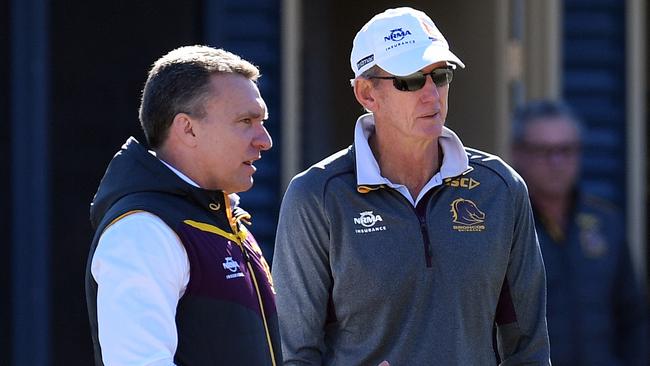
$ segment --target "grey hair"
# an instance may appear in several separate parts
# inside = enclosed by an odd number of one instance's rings
[[[370,81],[375,88],[378,85],[379,81],[378,79],[372,79],[372,77],[379,75],[382,69],[379,66],[375,65],[365,71],[360,75],[353,79],[350,79],[351,86],[356,89],[356,81],[359,79],[366,79]],[[367,112],[371,112],[371,111],[364,107],[362,108]]]
[[[378,82],[379,81],[375,79],[371,79],[371,78],[380,74],[381,68],[377,65],[375,65],[365,71],[360,75],[356,78],[350,79],[350,83],[353,88],[355,86],[355,82],[358,78],[369,79],[373,84],[373,86],[376,86]]]

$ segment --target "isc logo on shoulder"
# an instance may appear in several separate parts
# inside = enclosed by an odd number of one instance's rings
[[[444,180],[445,185],[452,187],[457,187],[471,189],[475,188],[481,184],[477,181],[472,178],[462,177],[464,178],[448,178]]]

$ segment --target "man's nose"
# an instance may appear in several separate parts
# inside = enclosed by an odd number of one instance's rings
[[[422,89],[423,96],[422,98],[426,100],[427,99],[431,99],[435,100],[439,99],[440,95],[438,88],[433,81],[433,75],[429,74],[425,76],[425,84]]]
[[[261,124],[261,129],[259,133],[257,135],[253,143],[258,149],[263,150],[263,151],[268,150],[272,147],[273,143],[272,144],[272,139],[267,129],[262,125]]]

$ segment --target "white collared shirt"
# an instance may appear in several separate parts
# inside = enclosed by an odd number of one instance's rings
[[[424,186],[417,197],[413,198],[405,185],[393,182],[382,176],[379,165],[369,145],[368,140],[375,130],[375,121],[372,113],[368,113],[359,117],[355,126],[354,139],[357,179],[357,185],[385,185],[397,190],[415,207],[421,198],[431,189],[442,184],[445,178],[458,176],[468,169],[468,158],[461,141],[455,133],[447,127],[443,127],[442,135],[437,139],[443,153],[443,160],[440,169]]]

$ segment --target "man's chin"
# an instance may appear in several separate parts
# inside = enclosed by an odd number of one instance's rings
[[[237,193],[244,192],[250,190],[253,186],[254,181],[252,177],[251,177],[249,182],[246,183],[241,185]]]
[[[251,177],[250,182],[232,186],[227,189],[222,189],[225,193],[230,194],[235,193],[239,193],[247,191],[252,188],[253,184],[253,180]]]

